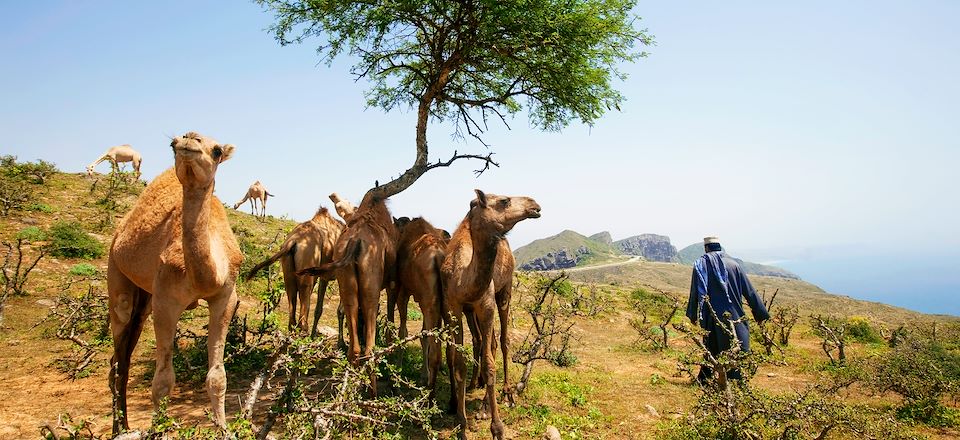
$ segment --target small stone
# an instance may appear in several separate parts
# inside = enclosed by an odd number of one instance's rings
[[[778,377],[778,375],[774,373],[766,373],[767,377]]]
[[[551,425],[548,425],[542,438],[544,440],[561,440],[561,436],[559,430],[555,427]]]
[[[657,410],[652,406],[648,404],[645,407],[650,416],[657,418],[660,417],[660,416]]]
[[[40,222],[36,219],[31,217],[21,217],[21,222],[28,225],[35,225],[39,223]]]
[[[55,306],[56,305],[55,301],[48,299],[41,299],[36,301],[36,304],[44,307],[51,308]]]
[[[317,334],[326,338],[334,338],[338,336],[338,331],[330,326],[319,326],[317,329]]]

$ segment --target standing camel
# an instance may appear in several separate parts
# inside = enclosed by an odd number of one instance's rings
[[[310,220],[299,224],[290,232],[277,253],[258,264],[247,273],[245,277],[248,282],[256,273],[279,259],[283,273],[285,288],[290,308],[289,328],[299,327],[301,331],[306,331],[309,317],[310,301],[313,289],[317,281],[317,277],[310,275],[297,275],[298,271],[306,268],[319,266],[332,260],[334,246],[345,227],[343,223],[332,217],[326,208],[320,208]],[[311,335],[316,336],[318,323],[321,316],[324,299],[329,280],[320,278],[318,297]],[[298,299],[300,304],[299,315],[297,311]]]
[[[333,262],[300,271],[300,274],[309,274],[326,278],[335,276],[339,284],[341,305],[344,311],[350,336],[348,360],[358,366],[361,352],[358,330],[362,321],[364,334],[362,356],[369,359],[375,343],[376,321],[381,290],[388,287],[393,278],[398,235],[386,205],[385,199],[367,195],[348,222],[347,227],[341,235],[335,246]],[[371,372],[371,395],[377,396],[376,371]]]
[[[388,318],[392,323],[394,303],[399,306],[400,316],[399,335],[401,339],[407,338],[407,306],[411,294],[423,313],[423,331],[434,330],[441,328],[442,314],[442,287],[440,275],[440,269],[443,263],[447,243],[440,230],[435,228],[422,218],[418,217],[408,222],[398,222],[399,240],[396,262],[397,273],[392,301],[388,301]],[[436,376],[440,365],[441,353],[440,340],[435,336],[429,336],[421,339],[424,361],[424,370],[431,397],[436,395]]]
[[[140,153],[134,150],[129,143],[109,148],[105,154],[86,167],[87,176],[92,176],[94,173],[94,168],[100,163],[104,161],[109,161],[114,170],[119,170],[119,163],[131,162],[134,169],[136,178],[140,178],[140,167],[142,160]]]
[[[501,265],[509,260],[505,256],[511,252],[505,236],[518,222],[530,218],[539,218],[541,208],[533,199],[526,197],[511,197],[488,194],[476,189],[477,198],[472,202],[469,212],[454,233],[446,249],[446,257],[441,270],[444,293],[444,306],[452,319],[455,342],[460,346],[463,342],[462,318],[465,309],[470,307],[478,320],[481,346],[472,348],[482,352],[482,373],[485,384],[485,402],[490,411],[491,422],[490,429],[494,439],[504,439],[504,426],[500,418],[496,400],[495,385],[496,380],[493,350],[493,320],[494,308],[499,312],[501,324],[501,343],[506,371],[508,346],[507,326],[509,322],[509,280],[502,286],[497,281],[507,272]],[[455,405],[460,428],[460,438],[465,439],[467,426],[465,404],[465,363],[462,354],[452,345],[446,350],[451,373],[451,406]],[[505,389],[508,384],[505,370]],[[508,270],[512,274],[512,264]]]
[[[223,359],[227,329],[237,302],[235,283],[243,257],[220,201],[213,195],[215,176],[220,164],[230,158],[234,150],[234,145],[222,144],[192,131],[171,141],[175,162],[174,167],[161,174],[143,191],[136,204],[123,220],[115,233],[108,260],[108,285],[110,321],[115,351],[111,362],[110,387],[114,397],[113,432],[128,428],[126,394],[131,357],[147,317],[152,311],[156,343],[156,368],[152,385],[154,409],[176,384],[172,361],[174,339],[179,318],[185,309],[196,307],[200,299],[207,301],[210,311],[208,341],[208,372],[206,381],[214,422],[221,427],[225,426],[224,401],[226,381]]]
[[[233,207],[235,210],[245,202],[249,200],[251,208],[251,214],[257,216],[256,212],[257,202],[259,200],[261,208],[261,213],[259,216],[265,218],[265,209],[267,198],[274,195],[268,192],[258,179],[249,188],[242,200],[236,203]]]

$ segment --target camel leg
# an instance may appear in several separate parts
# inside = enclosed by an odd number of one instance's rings
[[[316,277],[312,276],[304,276],[300,278],[298,288],[300,304],[299,315],[297,318],[297,326],[303,334],[306,334],[310,315],[310,304],[312,293],[316,283]]]
[[[209,368],[206,380],[207,389],[215,424],[222,428],[226,427],[225,410],[224,405],[227,382],[225,370],[223,362],[225,343],[230,324],[238,299],[234,285],[230,284],[220,295],[208,300],[210,311],[208,339],[207,343]]]
[[[510,323],[510,306],[512,294],[512,285],[508,283],[496,296],[497,307],[500,324],[500,345],[502,356],[504,378],[503,381],[503,390],[507,399],[507,404],[511,406],[515,404],[514,395],[510,385],[509,376],[509,360],[508,356],[509,350],[509,344],[508,327]]]
[[[470,331],[472,340],[472,353],[474,361],[472,368],[472,372],[471,379],[467,388],[472,390],[484,387],[486,378],[484,377],[480,368],[481,339],[476,316],[472,309],[465,309],[464,314],[464,318]]]
[[[253,198],[249,198],[249,203],[251,207],[251,215],[252,215],[256,216],[255,211],[255,201]]]
[[[337,311],[338,327],[338,336],[339,334],[338,346],[341,350],[346,351],[347,349],[347,345],[344,340],[344,333],[345,309],[342,300],[338,305]]]
[[[288,330],[292,331],[295,327],[297,322],[297,316],[300,284],[299,276],[295,274],[295,267],[288,257],[284,257],[281,261],[281,265],[283,272],[284,285],[289,307]]]
[[[157,292],[153,297],[152,305],[154,317],[154,326],[156,342],[156,350],[155,355],[156,365],[152,388],[152,396],[154,408],[158,407],[162,400],[170,394],[175,384],[175,374],[173,368],[172,358],[173,352],[172,348],[179,318],[189,303],[185,304],[178,302],[175,295],[170,292]],[[158,282],[157,285],[163,285],[166,283]],[[174,282],[167,285],[177,285]]]
[[[494,439],[502,440],[504,436],[504,426],[500,418],[497,404],[495,366],[495,361],[493,353],[492,341],[494,337],[493,324],[493,312],[492,307],[481,306],[475,309],[479,324],[482,342],[482,369],[486,378],[486,385],[485,400],[490,413],[491,421],[490,430]]]
[[[265,212],[267,200],[267,196],[266,195],[262,198],[261,203],[261,209],[262,217],[265,218],[266,216]]]
[[[363,301],[364,303],[361,312],[363,317],[364,329],[364,337],[363,358],[365,362],[371,358],[376,339],[378,304],[379,295],[380,291],[379,286],[364,286],[365,292],[361,292],[364,296]],[[377,369],[375,365],[371,370],[370,377],[371,397],[377,397]],[[379,278],[370,277],[376,279],[379,284]]]
[[[392,324],[396,323],[395,319],[397,306],[402,289],[396,281],[393,281],[387,289],[387,318],[389,323]]]
[[[316,337],[317,333],[318,325],[320,319],[322,315],[325,296],[329,282],[330,281],[324,280],[320,280],[319,285],[317,297],[317,301],[311,333],[311,338]],[[341,327],[342,330],[342,324]]]
[[[463,317],[463,307],[458,304],[448,304],[448,310],[453,328],[454,344],[448,344],[447,353],[448,363],[451,379],[451,395],[450,406],[455,410],[460,428],[458,435],[459,440],[466,440],[466,432],[468,428],[466,416],[465,403],[466,383],[465,379],[466,367],[463,355],[457,348],[463,346],[464,337],[462,321]]]
[[[127,389],[131,357],[143,328],[144,323],[149,312],[150,294],[140,289],[127,278],[112,264],[108,264],[108,282],[110,322],[114,344],[114,352],[110,366],[109,384],[113,397],[113,436],[118,435],[120,431],[129,429],[127,418]]]
[[[440,340],[435,336],[431,335],[421,339],[421,344],[424,357],[424,364],[426,376],[426,385],[428,390],[430,390],[430,398],[435,400],[436,392],[436,378],[440,365]],[[430,305],[426,300],[422,306],[423,320],[423,331],[432,331],[440,328],[440,320],[435,301]]]
[[[399,310],[399,317],[400,321],[398,330],[400,339],[405,339],[408,335],[407,323],[408,315],[408,310],[410,295],[409,291],[405,289],[402,289],[399,294],[398,302]]]

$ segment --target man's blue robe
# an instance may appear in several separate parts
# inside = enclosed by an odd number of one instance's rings
[[[736,320],[745,315],[741,301],[745,297],[757,322],[769,319],[769,313],[737,261],[722,251],[712,251],[703,255],[695,262],[686,314],[690,320],[709,332],[704,338],[704,342],[711,353],[715,356],[731,347],[731,339],[727,332],[720,328],[709,309],[703,302],[708,301],[725,326],[730,327],[724,319],[724,314],[729,313],[729,320]],[[735,325],[735,330],[742,350],[749,351],[749,330],[746,323],[742,322]]]

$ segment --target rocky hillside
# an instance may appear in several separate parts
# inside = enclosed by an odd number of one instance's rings
[[[556,235],[538,240],[514,250],[517,269],[539,271],[565,269],[575,267],[583,267],[619,261],[629,256],[638,256],[647,261],[691,265],[703,252],[702,244],[693,244],[678,251],[667,236],[655,234],[641,234],[615,241],[609,232],[601,232],[588,237],[571,230],[566,230]],[[794,279],[800,279],[796,274],[781,268],[737,259],[748,274]]]
[[[620,251],[627,255],[644,257],[647,261],[668,262],[675,262],[677,258],[677,250],[671,243],[669,237],[655,234],[642,234],[613,242],[613,245],[617,247]]]
[[[588,237],[571,230],[566,230],[556,235],[535,241],[514,251],[518,266],[523,270],[553,270],[600,263],[616,258],[620,253],[612,244],[608,232],[604,238],[603,233]]]

